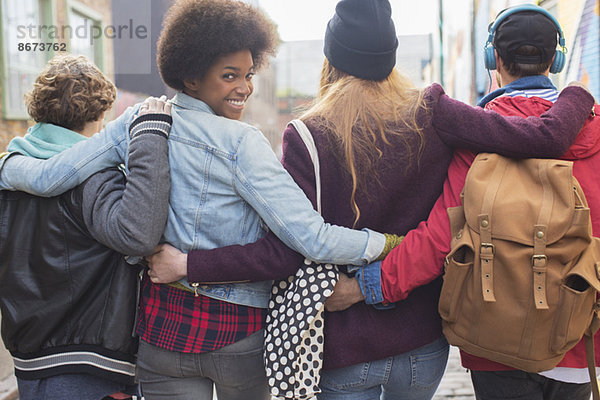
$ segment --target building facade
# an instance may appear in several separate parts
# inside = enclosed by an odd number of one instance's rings
[[[0,0],[0,22],[2,35],[0,41],[0,151],[4,150],[11,139],[17,135],[23,135],[32,123],[28,118],[23,95],[31,89],[36,77],[49,59],[56,54],[65,52],[85,55],[99,67],[117,86],[117,100],[115,106],[107,115],[106,120],[110,120],[121,114],[125,108],[142,100],[149,95],[158,96],[165,94],[170,97],[176,92],[162,83],[156,64],[156,42],[159,35],[163,16],[174,0],[121,0],[117,1],[93,0]],[[275,93],[275,73],[272,67],[261,72],[255,79],[255,90],[243,118],[247,122],[259,126],[276,150],[280,145],[280,136],[276,134],[277,108]]]
[[[600,14],[599,10],[600,0],[547,0],[540,2],[540,5],[548,9],[556,16],[564,31],[567,46],[567,62],[564,72],[558,76],[557,83],[562,87],[574,80],[583,82],[590,90],[596,99],[600,98]]]
[[[114,78],[113,42],[108,39],[106,33],[111,36],[111,10],[110,3],[102,0],[0,0],[0,22],[2,35],[0,41],[0,149],[4,149],[11,138],[17,135],[23,135],[30,124],[23,99],[25,93],[30,90],[36,77],[49,59],[56,54],[64,51],[87,56],[91,60],[109,77]]]
[[[549,76],[560,90],[572,80],[584,82],[597,99],[600,94],[600,0],[543,0],[533,1],[511,0],[466,0],[446,1],[440,0],[440,33],[434,37],[434,42],[439,40],[440,53],[436,55],[435,66],[442,66],[434,72],[437,80],[442,82],[448,94],[468,103],[475,104],[483,95],[497,87],[494,71],[488,71],[484,68],[483,49],[488,37],[488,27],[500,11],[508,7],[523,4],[537,4],[550,12],[559,22],[563,30],[566,41],[566,66],[562,73]]]

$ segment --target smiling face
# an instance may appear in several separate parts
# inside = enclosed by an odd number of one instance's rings
[[[254,65],[251,52],[246,49],[234,53],[223,55],[216,60],[201,79],[185,80],[184,94],[185,93],[206,103],[217,115],[231,119],[239,120],[247,100],[253,91],[252,79],[254,75]]]

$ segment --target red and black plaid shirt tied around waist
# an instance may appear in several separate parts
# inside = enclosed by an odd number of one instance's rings
[[[145,276],[142,283],[140,311],[137,327],[137,332],[141,339],[152,345],[171,351],[190,353],[203,353],[213,351],[236,342],[247,337],[263,328],[267,310],[234,304],[200,295],[196,297],[193,293],[166,285],[154,284]]]

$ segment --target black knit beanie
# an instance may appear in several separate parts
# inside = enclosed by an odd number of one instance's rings
[[[398,44],[394,24],[391,18],[391,7],[388,0],[341,0],[336,7],[336,13],[328,23],[325,36],[324,47],[325,56],[335,68],[359,78],[377,81],[385,79],[392,71],[396,62],[396,51]]]

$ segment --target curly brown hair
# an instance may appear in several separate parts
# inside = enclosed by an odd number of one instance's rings
[[[51,59],[45,68],[36,79],[33,90],[25,95],[26,106],[29,114],[34,121],[54,124],[75,131],[81,131],[88,122],[97,121],[105,111],[111,107],[116,98],[116,89],[113,83],[109,81],[99,69],[84,56],[58,55]]]
[[[163,80],[167,85],[177,90],[183,90],[185,79],[201,79],[215,60],[221,56],[249,48],[256,70],[263,65],[269,55],[274,55],[279,41],[275,24],[262,12],[248,4],[234,0],[178,0],[168,11],[163,22],[163,29],[157,42],[157,64]]]

